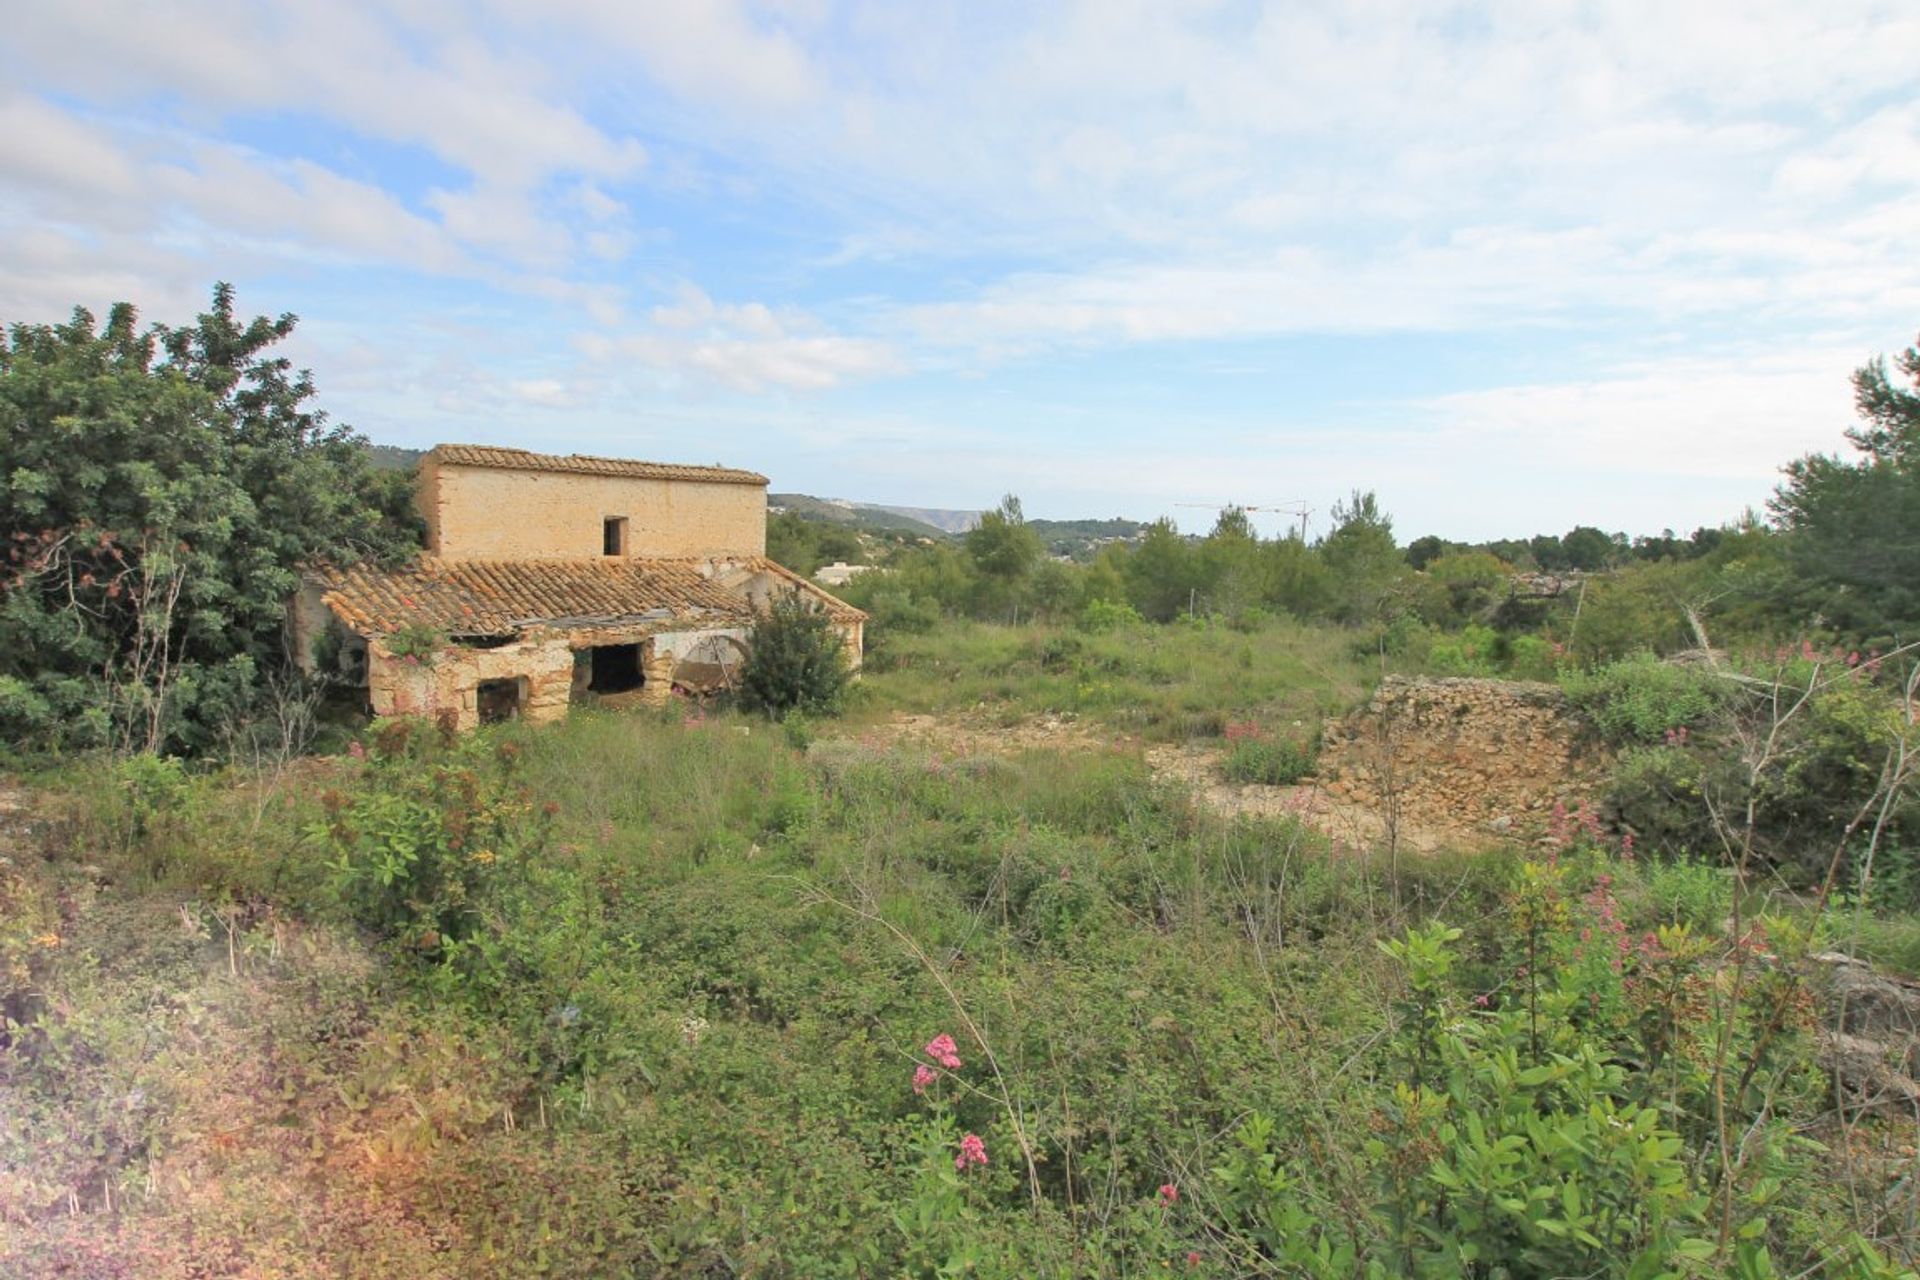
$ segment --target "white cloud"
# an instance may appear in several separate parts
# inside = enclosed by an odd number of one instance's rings
[[[589,357],[605,362],[633,361],[670,377],[712,383],[751,393],[771,389],[819,391],[904,371],[905,363],[893,346],[874,339],[831,332],[815,317],[794,307],[776,311],[761,303],[719,304],[696,286],[682,283],[674,292],[673,301],[652,308],[647,330],[619,335],[589,334],[578,341]]]

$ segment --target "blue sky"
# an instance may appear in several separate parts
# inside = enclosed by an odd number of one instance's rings
[[[831,0],[401,0],[397,3],[15,2],[0,57],[0,321],[49,320],[126,298],[157,319],[191,315],[215,278],[235,281],[243,308],[302,316],[295,357],[313,369],[327,410],[384,443],[473,441],[754,467],[781,489],[908,505],[977,508],[1018,492],[1030,514],[1210,517],[1187,503],[1330,504],[1351,488],[1374,488],[1402,534],[1477,538],[1594,524],[1635,533],[1719,523],[1763,502],[1787,458],[1842,445],[1852,368],[1920,333],[1920,9],[1907,0],[1687,0],[1285,3],[836,3]]]

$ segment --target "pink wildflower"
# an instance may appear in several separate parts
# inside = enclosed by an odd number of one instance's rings
[[[1161,1203],[1165,1206],[1171,1206],[1179,1201],[1179,1193],[1176,1185],[1171,1183],[1161,1185],[1158,1189],[1158,1193]]]
[[[355,760],[364,760],[368,757],[365,747],[360,741],[354,741],[348,744],[348,755]]]
[[[924,1048],[924,1052],[942,1067],[951,1070],[959,1070],[963,1063],[958,1056],[956,1043],[949,1034],[942,1033],[929,1042]]]
[[[930,1067],[925,1064],[917,1064],[912,1080],[912,1090],[917,1095],[924,1094],[925,1090],[938,1078],[938,1074]]]
[[[1201,1254],[1197,1251],[1189,1251],[1186,1255],[1186,1261],[1189,1268],[1196,1267],[1201,1263]]]
[[[956,1170],[964,1172],[970,1164],[986,1165],[988,1160],[983,1141],[978,1135],[969,1132],[961,1140],[958,1152],[955,1157]]]

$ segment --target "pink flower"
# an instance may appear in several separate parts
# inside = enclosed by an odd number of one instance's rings
[[[958,1152],[955,1157],[956,1170],[964,1172],[970,1164],[986,1165],[988,1160],[982,1139],[974,1133],[968,1133],[961,1140]]]
[[[917,1095],[922,1094],[938,1077],[937,1073],[930,1067],[925,1064],[917,1064],[912,1080],[912,1090]]]
[[[929,1042],[924,1048],[924,1052],[942,1067],[951,1070],[959,1070],[963,1065],[957,1054],[957,1046],[950,1034],[942,1033]]]
[[[348,744],[348,755],[355,760],[364,760],[368,757],[365,747],[360,741],[354,741]]]
[[[1178,1202],[1179,1196],[1177,1186],[1171,1183],[1161,1185],[1158,1189],[1158,1193],[1161,1203],[1165,1206],[1171,1206]]]
[[[1186,1261],[1188,1268],[1197,1267],[1201,1260],[1201,1254],[1197,1251],[1189,1251],[1186,1255]]]

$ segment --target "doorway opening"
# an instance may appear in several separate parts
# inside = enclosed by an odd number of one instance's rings
[[[594,693],[615,693],[628,691],[640,687],[644,680],[642,664],[641,644],[596,645],[589,651],[591,668],[589,687]]]

